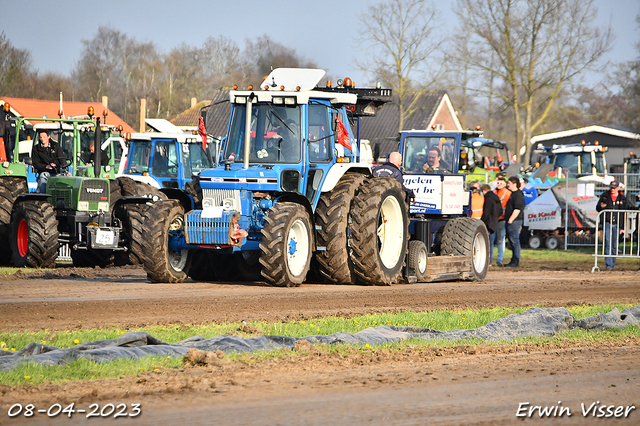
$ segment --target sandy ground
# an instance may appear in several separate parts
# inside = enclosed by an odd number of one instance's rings
[[[593,404],[622,408],[619,423],[639,424],[640,398],[640,340],[632,337],[616,343],[547,346],[463,347],[439,349],[409,348],[400,352],[376,349],[339,356],[320,348],[301,349],[297,356],[248,365],[227,362],[224,358],[214,364],[148,373],[138,377],[54,385],[9,387],[0,385],[0,424],[65,424],[87,422],[86,413],[75,413],[72,419],[38,413],[31,418],[7,416],[14,403],[35,404],[38,409],[47,409],[56,403],[90,411],[90,405],[125,404],[123,413],[134,413],[133,404],[141,404],[141,415],[117,418],[120,424],[175,424],[186,420],[192,424],[319,424],[512,424],[517,421],[575,424],[609,421],[581,413]],[[150,284],[139,267],[100,270],[67,268],[28,276],[6,278],[0,285],[0,330],[60,330],[112,326],[131,329],[150,324],[177,324],[251,320],[299,320],[331,315],[350,316],[376,312],[505,306],[566,306],[587,304],[640,303],[640,273],[631,269],[593,275],[583,269],[550,268],[513,270],[492,269],[484,283],[456,282],[375,287],[307,285],[292,289],[273,288],[257,283],[228,284],[187,282],[179,285]],[[569,408],[571,415],[539,417],[539,409],[529,417],[517,417],[519,407],[528,416],[530,406]],[[101,421],[114,421],[112,414]]]

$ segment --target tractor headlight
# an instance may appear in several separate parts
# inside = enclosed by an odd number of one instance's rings
[[[79,201],[78,204],[78,210],[81,211],[88,211],[89,209],[89,202],[87,201]]]
[[[107,212],[109,209],[109,203],[107,202],[99,202],[98,205],[98,209],[102,211]]]
[[[224,210],[227,211],[237,210],[235,203],[235,200],[232,198],[225,198],[223,201],[222,205]]]
[[[213,199],[209,198],[204,198],[202,202],[202,206],[204,210],[205,209],[213,207]]]

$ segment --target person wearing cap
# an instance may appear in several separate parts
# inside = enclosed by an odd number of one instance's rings
[[[624,194],[620,192],[621,186],[619,181],[615,180],[609,184],[609,190],[602,193],[596,206],[598,212],[605,210],[619,211],[622,210],[635,210],[636,208],[630,204]],[[613,213],[606,213],[602,216],[602,220],[604,229],[604,255],[617,255],[618,248],[619,224],[624,225],[624,215]],[[616,257],[605,257],[606,270],[613,270],[616,263]]]

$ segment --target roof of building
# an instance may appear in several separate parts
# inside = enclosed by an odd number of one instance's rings
[[[381,157],[397,149],[399,130],[399,111],[398,98],[394,95],[394,100],[382,107],[375,117],[365,117],[361,119],[361,138],[368,140],[373,148],[378,143]],[[440,90],[419,95],[415,105],[416,111],[406,119],[403,126],[405,130],[425,130],[431,128],[441,108],[446,107],[453,116],[451,119],[454,123],[445,130],[462,130],[456,117],[447,94],[445,90]],[[408,105],[414,100],[416,95],[410,95],[407,100]]]
[[[623,138],[634,139],[640,139],[640,134],[613,128],[611,127],[595,125],[591,125],[586,127],[544,134],[536,136],[531,138],[532,144],[548,141],[582,135],[592,133],[600,133]]]
[[[184,130],[198,130],[200,113],[203,108],[206,108],[207,112],[206,128],[209,135],[215,138],[221,138],[226,135],[231,109],[231,105],[229,101],[229,90],[221,89],[216,91],[210,101],[202,101],[181,113],[169,119],[170,122]]]
[[[13,113],[22,117],[30,117],[34,118],[38,117],[58,118],[58,112],[60,108],[60,101],[55,101],[6,97],[0,97],[0,105],[9,104]],[[103,123],[117,126],[122,124],[124,132],[135,132],[135,130],[109,109],[104,107],[100,102],[76,102],[64,101],[63,105],[65,117],[69,117],[86,116],[88,107],[93,107],[96,115],[104,119],[103,112],[106,109],[108,113]]]

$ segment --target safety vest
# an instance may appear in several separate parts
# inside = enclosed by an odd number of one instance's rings
[[[505,220],[505,216],[504,214],[508,200],[509,200],[511,193],[512,192],[505,187],[500,190],[496,189],[494,192],[497,194],[500,199],[502,207],[502,213],[500,217],[499,216],[499,221]]]
[[[471,210],[472,212],[471,217],[480,219],[482,217],[484,201],[484,197],[478,192],[474,192],[471,196]]]

